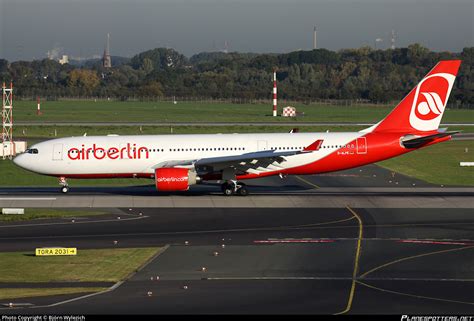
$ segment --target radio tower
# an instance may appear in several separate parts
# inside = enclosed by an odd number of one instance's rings
[[[314,26],[313,35],[313,50],[316,49],[317,49],[317,31],[316,26]]]
[[[104,51],[103,58],[103,67],[106,68],[110,68],[112,67],[111,62],[111,58],[109,49],[109,41],[110,35],[108,32],[107,37],[107,42],[106,47]]]
[[[12,112],[13,104],[13,87],[11,82],[10,84],[10,88],[5,87],[7,86],[3,82],[2,89],[2,158],[5,159],[7,158],[11,159],[15,153],[15,148],[13,140],[13,116]]]
[[[395,49],[395,32],[393,29],[391,32],[391,48],[392,50]]]

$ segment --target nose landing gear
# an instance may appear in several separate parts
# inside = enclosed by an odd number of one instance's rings
[[[60,189],[63,194],[64,192],[64,194],[69,192],[69,187],[67,181],[65,177],[59,177],[59,185],[61,185],[61,189]]]
[[[249,193],[247,188],[245,184],[234,180],[232,180],[222,184],[221,188],[224,195],[227,196],[237,195],[242,196],[247,196]]]

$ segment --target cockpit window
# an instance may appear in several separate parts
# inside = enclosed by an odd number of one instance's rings
[[[38,154],[38,149],[34,148],[30,149],[28,149],[24,152],[26,153],[33,154]]]

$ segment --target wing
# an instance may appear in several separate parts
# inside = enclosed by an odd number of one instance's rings
[[[227,168],[231,168],[235,170],[236,174],[251,173],[259,173],[267,171],[275,171],[283,168],[280,164],[286,161],[286,156],[289,156],[316,151],[321,147],[323,140],[318,140],[302,150],[288,151],[279,151],[273,150],[254,152],[237,155],[227,156],[211,157],[198,159],[184,160],[172,160],[163,162],[153,166],[154,169],[164,167],[180,167],[195,168],[198,173],[210,173],[222,171]]]

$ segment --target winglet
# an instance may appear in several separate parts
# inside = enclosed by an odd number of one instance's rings
[[[311,144],[303,149],[303,151],[309,152],[311,151],[315,151],[319,150],[323,142],[323,140],[317,140]]]

